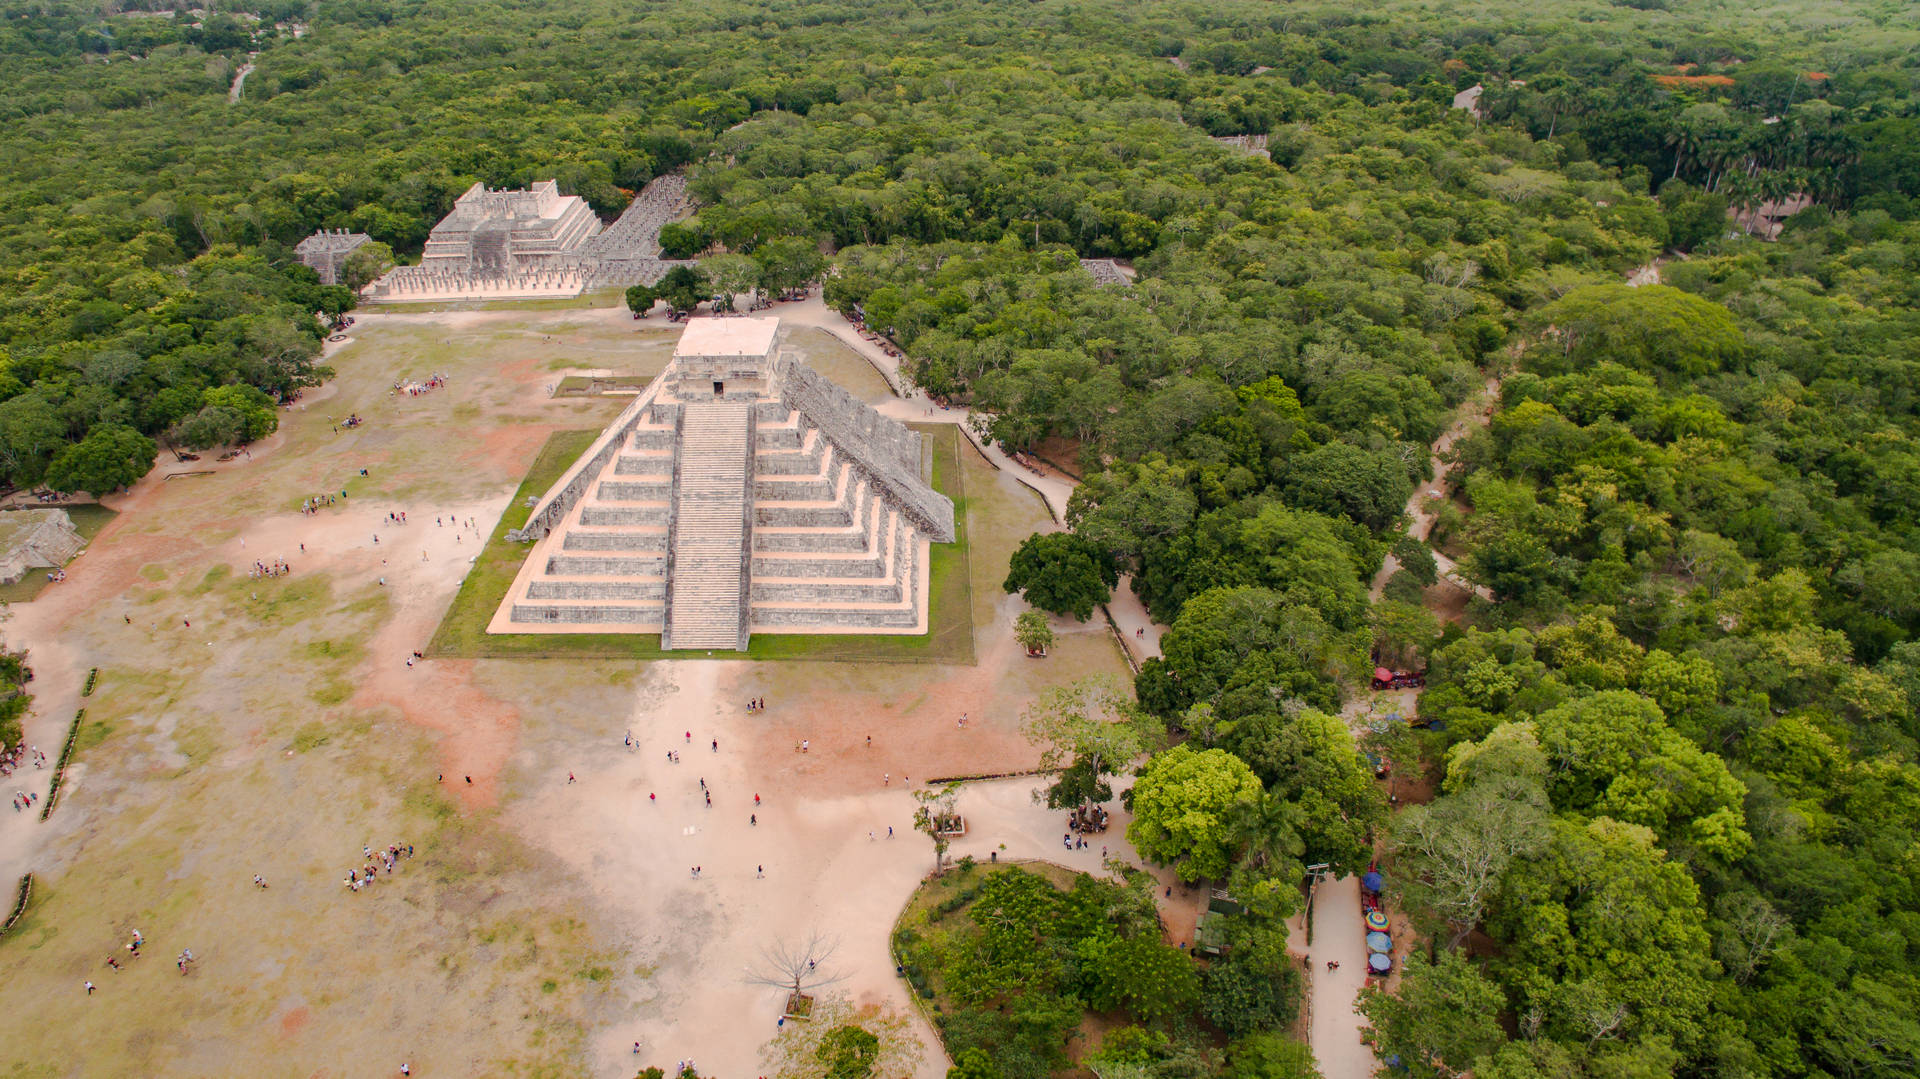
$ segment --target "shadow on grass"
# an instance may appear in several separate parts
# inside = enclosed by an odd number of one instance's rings
[[[505,533],[523,526],[530,512],[529,499],[543,495],[600,434],[594,430],[556,432],[549,438],[468,573],[427,649],[428,656],[470,658],[736,659],[924,663],[972,666],[975,661],[966,502],[958,427],[950,424],[909,424],[927,436],[933,451],[933,485],[955,503],[956,543],[931,545],[929,633],[918,635],[753,634],[746,651],[661,651],[659,634],[488,634],[485,630],[528,554],[529,545],[508,542]]]

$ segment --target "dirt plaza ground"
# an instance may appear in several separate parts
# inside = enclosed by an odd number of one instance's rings
[[[970,451],[964,457],[975,665],[408,658],[425,647],[472,558],[550,434],[602,425],[627,398],[550,396],[567,375],[658,372],[678,329],[607,306],[450,312],[369,312],[327,358],[338,377],[283,413],[280,431],[232,463],[172,461],[109,506],[119,511],[60,583],[10,610],[8,646],[31,648],[36,699],[27,739],[52,753],[83,703],[82,746],[52,818],[0,817],[0,880],[36,873],[32,908],[0,945],[0,1007],[15,1019],[1,1075],[302,1075],[391,1074],[620,1076],[689,1057],[722,1079],[760,1075],[759,1046],[772,1035],[781,995],[746,979],[764,944],[817,930],[840,939],[841,990],[861,1002],[908,1007],[885,952],[887,926],[931,861],[931,845],[910,830],[909,782],[1030,768],[1039,754],[1016,730],[1024,704],[1046,684],[1127,670],[1104,623],[1057,623],[1062,639],[1046,661],[1027,660],[1008,631],[1022,604],[999,588],[1011,548],[1052,519],[1033,492]],[[1046,857],[1095,870],[1097,858],[1058,850],[1057,824],[1017,779],[962,794],[975,826],[962,854]],[[855,351],[815,327],[795,327],[791,340],[827,375],[871,401],[889,391]],[[389,843],[415,851],[361,892],[345,887],[347,874]],[[389,390],[436,373],[450,384],[417,397]],[[290,563],[290,576],[249,578],[254,561]],[[924,1076],[945,1071],[929,1029]],[[323,493],[334,503],[304,516],[301,501]],[[189,947],[199,962],[184,976],[172,960]],[[80,699],[88,668],[101,668],[97,690]],[[147,942],[136,959],[123,947],[136,929]]]

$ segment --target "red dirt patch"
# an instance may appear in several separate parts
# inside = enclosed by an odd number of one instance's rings
[[[307,1025],[311,1017],[309,1009],[303,1006],[290,1009],[281,1016],[279,1024],[281,1037],[290,1038],[300,1033]]]

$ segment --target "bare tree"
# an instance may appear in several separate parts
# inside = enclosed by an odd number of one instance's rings
[[[762,948],[760,966],[750,971],[748,977],[749,983],[782,988],[795,996],[845,980],[845,975],[831,971],[824,965],[838,947],[838,938],[825,938],[815,930],[803,941],[777,941]]]

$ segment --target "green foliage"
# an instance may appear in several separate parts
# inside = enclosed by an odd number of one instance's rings
[[[1118,578],[1116,568],[1107,552],[1090,542],[1070,533],[1037,533],[1024,540],[1011,556],[1008,575],[1003,586],[1008,593],[1021,592],[1034,607],[1059,615],[1072,615],[1084,623],[1091,615],[1095,607],[1106,603]]]
[[[1305,1045],[1281,1033],[1259,1033],[1235,1042],[1230,1048],[1227,1070],[1224,1074],[1229,1079],[1319,1079],[1320,1075],[1310,1049]]]
[[[1154,862],[1173,865],[1181,879],[1189,882],[1227,875],[1234,835],[1231,822],[1238,808],[1261,797],[1261,783],[1242,760],[1218,748],[1196,752],[1184,743],[1147,761],[1129,795],[1134,817],[1128,828],[1128,838],[1142,857]]]
[[[977,1047],[970,1047],[954,1054],[954,1064],[947,1073],[947,1079],[1004,1079],[1004,1074],[996,1065],[992,1057],[984,1049]]]
[[[1089,1005],[1099,1011],[1123,1010],[1139,1022],[1154,1023],[1189,1011],[1200,1001],[1199,975],[1189,955],[1163,942],[1154,935],[1142,934],[1127,938],[1109,939],[1090,937],[1081,941],[1077,951]]]
[[[656,287],[661,299],[665,300],[671,310],[677,313],[691,312],[701,302],[709,298],[708,283],[701,269],[685,266],[675,266],[667,271]]]
[[[824,1066],[826,1079],[865,1079],[873,1074],[874,1064],[879,1052],[879,1039],[873,1034],[859,1026],[849,1024],[835,1027],[824,1036],[814,1054]]]
[[[22,720],[34,697],[25,691],[25,686],[33,677],[32,670],[27,664],[27,651],[15,652],[0,650],[0,744],[10,747],[19,745],[23,739]]]
[[[1210,1022],[1235,1039],[1265,1032],[1284,1030],[1296,1019],[1303,979],[1297,966],[1286,951],[1285,933],[1261,927],[1237,934],[1232,950],[1223,958],[1212,960],[1202,978],[1203,995],[1202,1010]]]
[[[1029,740],[1042,746],[1040,769],[1061,771],[1046,793],[1049,808],[1067,808],[1107,802],[1113,793],[1105,778],[1121,770],[1147,746],[1144,722],[1118,686],[1104,679],[1094,678],[1045,690],[1023,714],[1022,731]]]
[[[91,429],[81,441],[67,446],[56,453],[48,467],[45,482],[54,490],[65,492],[84,491],[96,494],[105,494],[134,483],[151,469],[158,450],[154,441],[132,428],[117,424],[101,424]]]
[[[894,941],[909,969],[930,972],[938,1025],[956,1065],[950,1074],[983,1077],[1044,1074],[1065,1064],[1065,1035],[1082,1020],[1086,1008],[1119,1009],[1144,1021],[1186,1022],[1198,997],[1198,973],[1190,957],[1163,942],[1153,900],[1145,889],[1076,874],[1065,892],[1039,875],[1015,868],[997,867],[932,911],[927,919],[897,933]],[[1149,1057],[1164,1064],[1179,1055],[1161,1035],[1114,1044],[1116,1054]]]
[[[624,294],[625,303],[629,310],[636,314],[645,314],[660,299],[660,293],[653,287],[643,284],[638,284],[628,287]]]
[[[1026,611],[1017,616],[1014,623],[1014,637],[1029,652],[1045,652],[1055,642],[1055,636],[1045,615],[1037,611]]]
[[[1477,1066],[1507,1041],[1497,1018],[1508,1006],[1501,990],[1458,952],[1444,951],[1433,964],[1416,952],[1407,958],[1398,993],[1389,993],[1378,987],[1363,989],[1358,1008],[1374,1028],[1376,1052],[1382,1056],[1397,1056],[1409,1075],[1422,1079],[1449,1079]]]

